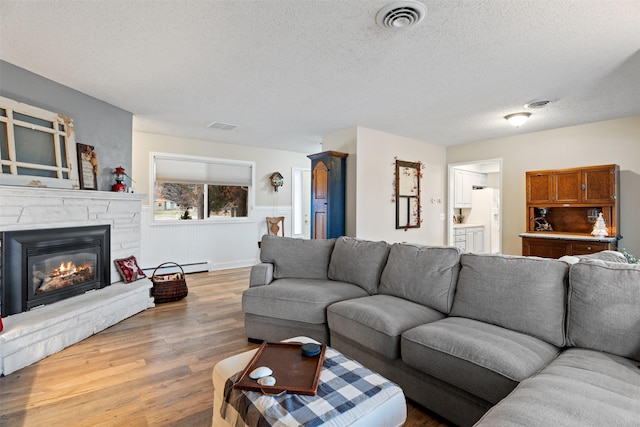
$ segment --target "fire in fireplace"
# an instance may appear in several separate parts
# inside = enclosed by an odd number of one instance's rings
[[[32,276],[33,290],[35,294],[51,291],[65,287],[83,283],[95,279],[94,270],[97,257],[91,253],[80,253],[75,256],[71,255],[46,258],[40,263],[33,263]],[[86,262],[76,265],[73,260],[65,262],[68,258],[89,258]],[[63,259],[58,266],[58,259]]]
[[[110,285],[110,225],[67,228],[9,231],[2,233],[2,271],[0,308],[3,317],[18,313]]]

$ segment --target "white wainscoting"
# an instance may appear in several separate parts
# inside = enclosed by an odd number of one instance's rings
[[[254,209],[253,220],[220,222],[195,220],[160,223],[153,223],[152,214],[149,206],[142,206],[142,213],[141,236],[142,234],[140,263],[145,272],[151,272],[159,265],[165,262],[175,262],[181,265],[186,272],[210,271],[254,265],[259,262],[259,251],[257,243],[266,232],[266,216],[285,216],[285,236],[291,236],[291,206],[259,206]]]

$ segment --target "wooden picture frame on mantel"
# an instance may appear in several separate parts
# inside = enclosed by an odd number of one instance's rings
[[[97,158],[93,146],[77,143],[78,170],[80,189],[89,190],[97,190],[97,178],[96,174],[97,164]]]

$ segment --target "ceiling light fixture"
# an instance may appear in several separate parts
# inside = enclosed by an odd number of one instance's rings
[[[413,0],[404,0],[406,1],[395,2],[380,9],[376,16],[376,21],[379,26],[383,28],[394,29],[402,29],[416,25],[424,19],[427,11],[425,5],[420,2]]]
[[[527,122],[527,121],[531,115],[531,113],[523,112],[518,113],[510,114],[504,117],[512,126],[518,127],[522,125]]]

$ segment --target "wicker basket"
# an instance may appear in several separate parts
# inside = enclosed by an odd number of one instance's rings
[[[156,267],[150,279],[153,283],[152,294],[155,303],[160,303],[176,301],[181,299],[187,296],[188,292],[184,271],[180,265],[174,262],[166,262]],[[158,275],[156,275],[156,271],[162,267],[171,263],[180,269],[181,272]]]

